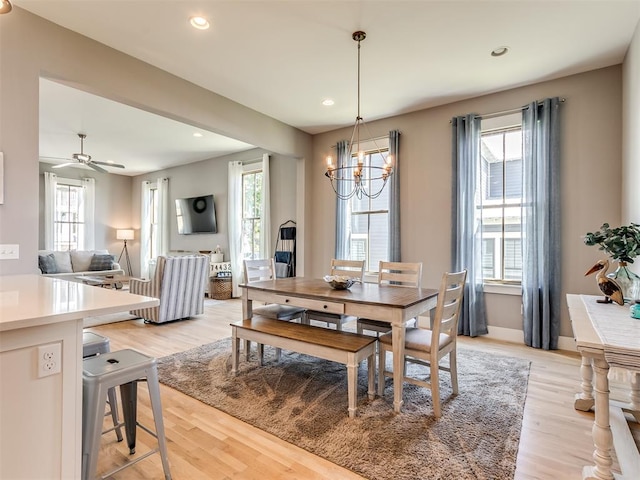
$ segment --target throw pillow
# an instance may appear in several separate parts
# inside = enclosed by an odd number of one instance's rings
[[[97,252],[90,250],[76,250],[70,252],[71,262],[73,266],[73,272],[81,272],[88,271],[94,254],[105,254],[109,252]]]
[[[57,269],[57,273],[69,273],[73,272],[70,255],[70,251],[52,251],[53,254],[56,260]]]
[[[94,254],[91,260],[89,267],[89,271],[96,271],[109,270],[113,269],[113,264],[115,260],[114,255],[104,254]]]
[[[39,255],[38,260],[39,268],[43,274],[53,274],[58,273],[58,270],[54,254],[52,253],[46,255]]]

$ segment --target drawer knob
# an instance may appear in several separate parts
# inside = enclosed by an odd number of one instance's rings
[[[285,303],[289,303],[289,299],[285,299]]]
[[[323,307],[325,310],[329,307],[327,305],[323,305]]]

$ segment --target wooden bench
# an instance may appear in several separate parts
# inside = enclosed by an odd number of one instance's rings
[[[341,363],[347,366],[348,392],[348,415],[353,418],[356,414],[357,394],[357,367],[362,360],[367,359],[368,377],[368,393],[369,399],[373,399],[375,395],[374,377],[375,373],[374,359],[377,339],[373,337],[312,326],[255,316],[251,319],[247,319],[232,324],[232,374],[235,375],[238,369],[240,340],[253,341],[258,343],[259,347],[258,351],[261,365],[263,357],[262,345],[266,344],[271,346]]]

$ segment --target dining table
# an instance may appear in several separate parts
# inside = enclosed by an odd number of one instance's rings
[[[288,277],[242,284],[242,311],[244,319],[251,319],[253,301],[295,306],[312,310],[389,322],[391,326],[392,338],[393,365],[394,411],[400,414],[403,403],[404,351],[405,337],[405,325],[412,319],[436,307],[438,290],[429,288],[414,288],[372,283],[356,283],[347,289],[335,289],[322,279],[303,277]]]

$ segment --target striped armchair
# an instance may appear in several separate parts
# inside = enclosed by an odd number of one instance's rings
[[[132,314],[154,323],[160,323],[185,318],[203,313],[204,307],[204,294],[208,279],[209,267],[209,257],[204,255],[195,255],[191,256],[158,257],[154,278],[150,280],[130,279],[130,293],[158,298],[160,302],[158,307],[148,308],[130,311]]]

